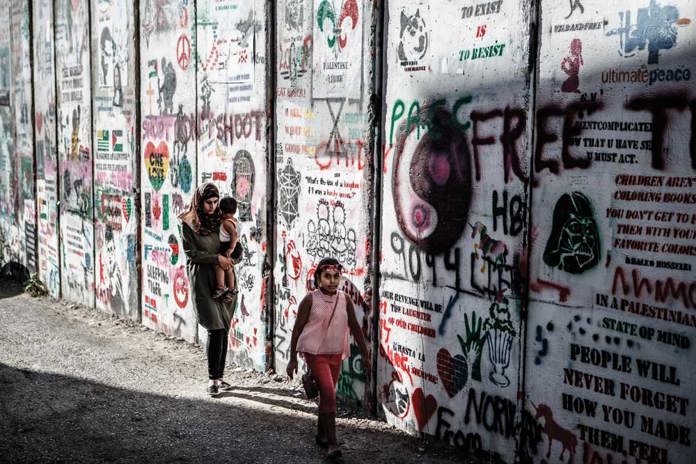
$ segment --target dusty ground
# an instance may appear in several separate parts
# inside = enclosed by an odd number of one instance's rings
[[[309,463],[324,462],[323,456],[313,443],[316,404],[302,398],[300,391],[283,377],[228,368],[225,379],[236,387],[216,400],[205,395],[206,378],[205,355],[202,348],[171,339],[135,324],[118,320],[99,312],[42,298],[35,299],[21,293],[21,287],[0,280],[0,462],[156,462]],[[464,462],[454,452],[399,432],[382,422],[344,410],[339,410],[338,433],[344,449],[343,463]]]

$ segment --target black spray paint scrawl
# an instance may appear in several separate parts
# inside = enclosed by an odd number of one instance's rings
[[[543,259],[548,266],[574,274],[579,274],[595,266],[600,261],[599,238],[598,230],[590,201],[585,195],[579,192],[574,192],[560,197],[554,208],[552,230],[544,252]]]
[[[420,249],[434,255],[441,254],[453,246],[460,238],[467,224],[471,195],[471,176],[470,155],[465,132],[452,113],[440,106],[422,108],[420,114],[430,114],[430,130],[421,137],[412,155],[409,165],[409,179],[400,179],[396,170],[400,166],[409,134],[420,127],[409,121],[398,141],[394,163],[395,172],[392,178],[392,187],[397,221],[401,230],[408,239]],[[414,197],[409,211],[403,211],[404,200],[400,191],[399,182],[410,182]]]

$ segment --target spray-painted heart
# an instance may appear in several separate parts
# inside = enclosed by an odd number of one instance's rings
[[[447,349],[443,348],[437,352],[437,367],[438,373],[447,392],[450,398],[454,397],[466,384],[468,377],[468,366],[465,358],[461,355],[451,356]]]
[[[144,162],[147,174],[153,188],[157,191],[159,191],[168,175],[170,159],[168,146],[163,140],[157,147],[151,142],[147,143],[144,154]]]
[[[423,431],[424,428],[437,409],[437,402],[434,396],[432,395],[425,396],[422,388],[417,388],[412,395],[411,399],[413,406],[413,410],[419,431]]]

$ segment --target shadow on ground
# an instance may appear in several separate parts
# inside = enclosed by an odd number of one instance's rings
[[[313,443],[315,423],[312,417],[304,417],[286,410],[271,412],[233,405],[223,400],[190,400],[121,389],[77,378],[16,368],[0,363],[0,455],[5,462],[199,462],[263,463],[326,462]],[[454,456],[436,460],[431,451],[425,455],[419,453],[417,440],[405,440],[388,431],[380,432],[339,426],[339,435],[346,441],[343,462],[455,462]],[[230,395],[245,398],[252,395],[233,391]],[[288,404],[294,410],[298,405]],[[392,453],[385,446],[394,448]]]
[[[1,277],[3,272],[4,271],[0,270],[0,299],[9,298],[14,297],[24,292],[23,282],[27,280],[19,280],[12,278],[5,277]]]

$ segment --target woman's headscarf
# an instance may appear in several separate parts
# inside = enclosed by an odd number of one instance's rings
[[[217,232],[221,221],[221,214],[218,208],[212,215],[206,215],[203,209],[204,202],[211,198],[220,198],[219,189],[213,183],[209,182],[200,185],[193,196],[188,209],[179,216],[180,221],[190,226],[194,232],[200,235],[208,235],[213,232]]]

